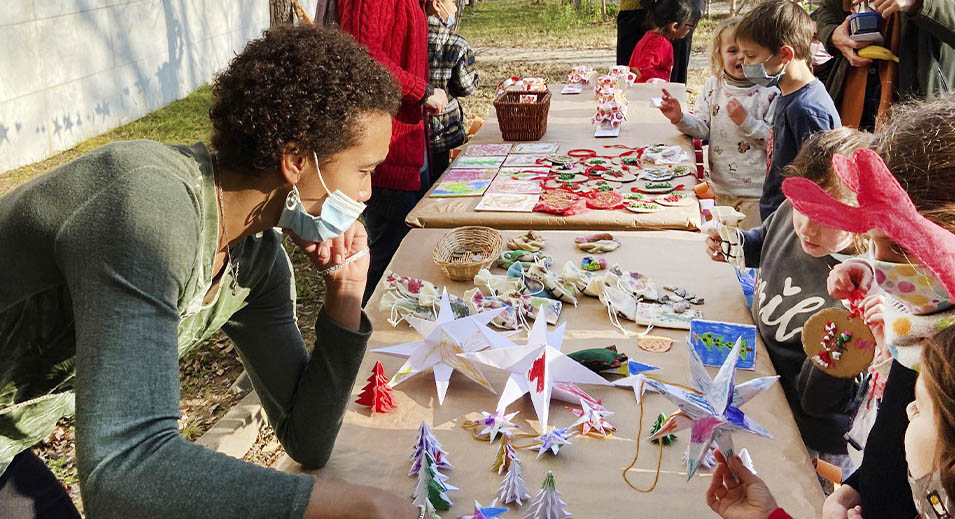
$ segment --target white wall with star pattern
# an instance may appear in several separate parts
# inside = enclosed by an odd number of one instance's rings
[[[0,173],[48,157],[79,142],[140,117],[190,93],[213,78],[249,40],[259,36],[269,25],[268,0],[4,0],[0,9]]]

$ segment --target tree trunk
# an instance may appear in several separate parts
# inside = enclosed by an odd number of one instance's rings
[[[290,24],[293,22],[293,10],[291,0],[269,0],[270,16],[270,27],[274,27],[279,25]]]

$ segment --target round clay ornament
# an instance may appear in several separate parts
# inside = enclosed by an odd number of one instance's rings
[[[670,182],[663,181],[659,182],[650,181],[645,183],[643,187],[633,188],[642,192],[647,193],[659,194],[670,193],[676,189],[676,185]]]
[[[659,168],[645,168],[647,169],[642,169],[638,177],[639,179],[657,182],[671,180],[674,176],[671,170]]]
[[[622,186],[620,183],[601,179],[597,180],[595,179],[584,183],[585,186],[593,188],[595,190],[601,191],[605,191],[614,190]]]
[[[600,166],[609,167],[612,165],[612,161],[609,159],[599,158],[591,158],[584,161],[583,163],[588,166]]]
[[[649,335],[639,336],[637,340],[638,346],[645,351],[657,353],[661,353],[669,351],[674,341],[672,338],[661,336]]]
[[[653,201],[661,205],[674,207],[677,206],[689,205],[694,203],[694,199],[685,193],[676,192],[663,196],[659,196],[653,199]]]
[[[635,181],[637,178],[637,176],[627,171],[620,169],[614,169],[611,170],[604,173],[603,178],[607,180],[624,183]]]
[[[552,155],[545,159],[553,165],[574,165],[577,163],[577,159],[566,155]]]
[[[596,191],[586,202],[587,206],[593,209],[607,210],[619,207],[623,202],[623,197],[621,194],[614,191]]]
[[[669,170],[673,177],[678,177],[693,174],[693,171],[689,168],[685,166],[679,165],[681,166],[672,166]]]
[[[580,199],[579,195],[562,190],[545,191],[541,194],[538,206],[541,211],[553,213],[562,213],[577,204]]]
[[[636,213],[651,213],[656,212],[662,209],[662,206],[652,201],[638,201],[630,200],[623,206],[630,211]]]
[[[839,307],[823,309],[811,316],[805,323],[802,333],[802,342],[805,353],[817,367],[829,375],[840,378],[851,378],[866,370],[873,360],[876,344],[875,338],[861,316],[851,317],[849,311]]]

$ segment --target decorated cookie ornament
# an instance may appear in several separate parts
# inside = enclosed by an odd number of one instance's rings
[[[804,325],[802,336],[804,350],[815,366],[832,376],[842,378],[851,378],[866,370],[873,360],[876,345],[875,338],[861,316],[839,307],[823,309],[810,317]]]

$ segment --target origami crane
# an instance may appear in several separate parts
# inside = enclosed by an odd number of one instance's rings
[[[423,340],[372,350],[379,353],[408,358],[388,384],[391,388],[429,368],[433,370],[439,404],[442,404],[448,389],[450,376],[456,370],[496,394],[492,386],[474,362],[458,354],[477,351],[487,348],[510,348],[514,343],[486,325],[504,309],[497,309],[455,319],[446,290],[442,294],[439,312],[435,321],[425,320],[409,314],[406,319],[415,330],[423,336]]]
[[[710,445],[715,442],[726,458],[734,455],[731,432],[742,431],[772,439],[769,432],[746,416],[739,408],[775,382],[778,376],[757,378],[738,386],[734,384],[736,366],[742,341],[738,340],[716,376],[711,380],[700,358],[693,348],[689,348],[690,371],[693,384],[702,394],[698,394],[681,388],[649,379],[645,382],[648,387],[659,392],[678,405],[680,410],[670,415],[659,431],[650,437],[651,441],[683,429],[691,429],[691,443],[687,452],[687,481],[692,477],[704,458]]]
[[[547,432],[550,399],[557,383],[583,383],[599,385],[611,385],[606,380],[565,355],[560,350],[566,323],[560,325],[553,333],[548,335],[546,331],[547,322],[543,319],[536,319],[530,332],[526,345],[494,350],[466,352],[460,355],[467,359],[512,372],[498,402],[497,411],[503,411],[509,405],[528,392],[540,423],[540,431]]]

